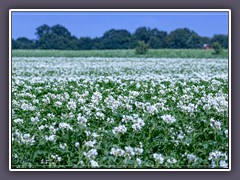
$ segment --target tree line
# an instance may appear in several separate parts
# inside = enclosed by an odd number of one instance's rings
[[[69,50],[84,50],[107,49],[134,49],[139,41],[143,41],[149,48],[154,49],[160,49],[164,48],[175,49],[198,49],[203,47],[203,44],[207,44],[211,46],[215,42],[219,43],[223,48],[228,49],[228,35],[218,34],[214,35],[212,38],[208,37],[203,37],[199,35],[195,32],[186,28],[180,28],[168,33],[164,31],[159,30],[156,28],[140,27],[136,29],[134,33],[130,33],[129,31],[122,29],[118,30],[114,29],[107,30],[101,37],[92,38],[88,37],[82,37],[78,38],[70,33],[68,29],[63,26],[58,24],[51,27],[45,24],[37,27],[35,34],[37,38],[33,40],[25,37],[21,37],[16,39],[12,39],[12,49],[46,49]]]

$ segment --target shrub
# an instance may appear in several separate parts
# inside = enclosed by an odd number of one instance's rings
[[[220,54],[222,51],[222,47],[218,42],[214,42],[212,46],[214,50],[215,55],[216,54]]]
[[[148,48],[149,48],[147,44],[146,44],[142,41],[138,41],[135,51],[136,54],[146,54],[148,50]]]

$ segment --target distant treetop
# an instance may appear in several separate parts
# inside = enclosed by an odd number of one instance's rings
[[[214,35],[212,38],[199,36],[198,34],[192,31],[187,28],[183,28],[177,29],[173,31],[168,34],[167,32],[158,30],[157,28],[151,29],[147,27],[140,27],[136,29],[134,33],[131,34],[129,31],[122,29],[117,30],[115,29],[111,29],[105,32],[102,37],[97,38],[83,37],[78,38],[74,36],[72,36],[68,29],[63,26],[58,24],[51,27],[45,24],[37,27],[35,34],[37,37],[34,41],[24,37],[21,37],[16,40],[12,39],[12,49],[49,49],[72,50],[80,50],[103,49],[133,49],[137,46],[139,41],[143,42],[151,49],[160,49],[164,48],[175,49],[203,48],[203,45],[206,44],[211,45],[216,42],[220,44],[222,48],[228,49],[228,35],[224,35],[220,34]]]

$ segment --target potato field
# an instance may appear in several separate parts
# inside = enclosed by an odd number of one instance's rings
[[[229,127],[228,106],[229,94],[228,77],[228,59],[222,59],[138,58],[56,57],[12,57],[12,128],[12,168],[131,168],[187,169],[192,168],[228,168],[229,144],[228,131]]]

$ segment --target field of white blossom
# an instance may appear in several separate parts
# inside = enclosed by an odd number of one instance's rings
[[[229,143],[228,131],[228,59],[185,59],[131,58],[15,58],[12,61],[12,168],[228,168]]]

